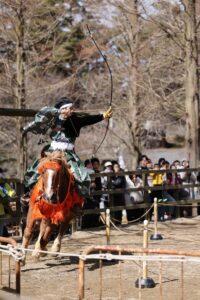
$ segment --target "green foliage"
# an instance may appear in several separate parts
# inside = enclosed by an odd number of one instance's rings
[[[76,60],[79,49],[80,42],[84,37],[84,35],[79,24],[74,26],[72,24],[73,19],[73,15],[66,17],[63,11],[62,1],[58,2],[59,1],[46,0],[45,2],[35,8],[33,16],[29,20],[29,31],[27,35],[31,40],[29,44],[29,54],[33,53],[35,56],[35,51],[41,56],[39,69],[48,71],[48,67],[49,69],[61,72],[64,70],[63,66],[67,63],[73,64],[73,61]],[[65,27],[69,28],[65,33]],[[56,6],[55,4],[61,4]]]
[[[70,33],[71,34],[61,33],[60,36],[60,43],[56,46],[54,51],[53,60],[56,62],[64,63],[71,62],[76,59],[76,52],[80,43],[80,42],[84,37],[80,27],[74,27]]]

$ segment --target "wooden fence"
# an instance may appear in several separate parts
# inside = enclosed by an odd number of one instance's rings
[[[140,209],[147,209],[153,204],[148,202],[148,196],[151,191],[158,190],[173,190],[177,191],[181,189],[191,189],[193,196],[186,200],[182,199],[175,198],[175,202],[168,204],[178,207],[177,212],[177,216],[180,216],[179,206],[187,206],[189,205],[197,207],[200,202],[200,194],[195,196],[194,190],[196,189],[200,191],[200,182],[193,183],[173,185],[169,185],[151,186],[148,185],[148,177],[152,173],[162,174],[167,173],[172,173],[174,180],[178,173],[185,172],[193,173],[197,174],[200,172],[200,168],[191,168],[193,169],[157,170],[139,170],[123,172],[115,173],[100,173],[92,174],[90,178],[103,177],[107,177],[108,181],[108,188],[99,191],[91,190],[91,197],[105,194],[109,195],[109,206],[111,213],[117,211],[125,209],[129,210]],[[13,184],[17,195],[14,199],[10,199],[11,202],[16,202],[15,209],[12,215],[0,216],[0,223],[9,223],[14,224],[19,223],[22,217],[20,198],[23,192],[23,185],[19,179],[10,179],[0,179],[0,184],[3,183],[8,182]],[[140,175],[143,181],[144,186],[137,188],[113,189],[112,186],[112,179],[113,175],[125,176],[126,175],[130,175],[135,174]],[[113,196],[116,194],[122,194],[131,192],[132,191],[142,191],[144,198],[144,202],[139,204],[135,204],[130,206],[115,206]],[[84,215],[93,214],[99,214],[105,211],[105,209],[99,208],[93,209],[84,209]]]

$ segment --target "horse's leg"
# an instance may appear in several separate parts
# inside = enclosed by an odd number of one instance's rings
[[[32,232],[34,221],[32,219],[32,210],[30,205],[29,208],[27,216],[26,225],[23,236],[22,245],[23,248],[27,248],[29,244],[31,238]]]
[[[39,259],[40,256],[46,256],[46,254],[43,254],[38,251],[41,250],[47,250],[44,246],[40,245],[42,244],[42,240],[43,236],[45,233],[45,232],[47,225],[47,221],[42,219],[40,225],[39,235],[35,245],[35,248],[32,254],[32,256],[33,256],[37,259]]]
[[[28,248],[29,243],[31,239],[33,226],[34,225],[34,221],[32,219],[32,210],[30,205],[29,208],[26,221],[26,225],[23,236],[22,244],[22,248]],[[26,261],[26,256],[22,262],[21,261],[22,265],[25,265]]]
[[[47,223],[46,224],[44,232],[40,241],[41,249],[46,249],[46,245],[48,244],[50,236],[52,232],[52,231],[54,224],[53,226],[49,220],[45,222]]]
[[[56,238],[54,241],[53,246],[52,244],[51,251],[54,252],[60,252],[61,246],[61,242],[66,230],[68,225],[69,225],[69,223],[74,217],[74,215],[70,215],[65,218],[65,219],[60,225],[57,237]]]

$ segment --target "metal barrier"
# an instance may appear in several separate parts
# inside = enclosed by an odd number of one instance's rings
[[[179,277],[180,283],[179,287],[177,291],[179,295],[179,297],[175,299],[181,298],[179,299],[184,300],[184,262],[196,262],[200,263],[200,252],[191,252],[171,250],[159,249],[134,248],[126,247],[120,248],[119,246],[108,245],[104,246],[91,246],[84,250],[79,260],[79,300],[87,299],[87,296],[85,296],[85,269],[86,261],[93,259],[99,260],[99,270],[100,268],[99,277],[99,296],[93,294],[94,299],[103,299],[103,281],[102,262],[106,260],[111,261],[118,261],[119,267],[119,282],[112,287],[115,292],[118,286],[118,299],[126,299],[122,292],[122,285],[124,284],[125,280],[122,283],[122,268],[121,261],[132,261],[142,262],[153,261],[159,261],[159,268],[157,268],[159,280],[159,289],[158,294],[155,299],[163,299],[163,277],[162,263],[165,262],[180,262],[181,264]],[[138,295],[138,299],[142,299],[142,295],[141,290],[143,286],[139,285]],[[139,278],[142,274],[142,269],[139,265]],[[135,299],[136,295],[131,294],[131,299]],[[100,254],[91,254],[98,252]],[[140,255],[134,255],[138,253]],[[145,296],[144,299],[148,299]],[[97,285],[98,283],[94,283]]]
[[[15,261],[14,265],[12,264],[11,259],[11,255],[7,254],[4,255],[2,251],[0,249],[0,284],[2,288],[9,292],[13,292],[13,291],[18,294],[20,294],[20,270],[20,263],[19,261]],[[11,245],[15,247],[17,245],[16,241],[11,238],[0,237],[0,243],[10,244]],[[15,278],[14,287],[12,287],[12,281],[11,283],[12,273],[11,275],[13,268],[15,271]],[[7,256],[8,260],[6,258]],[[7,265],[7,267],[4,266]],[[5,279],[6,276],[6,281]],[[6,275],[5,273],[6,271]]]

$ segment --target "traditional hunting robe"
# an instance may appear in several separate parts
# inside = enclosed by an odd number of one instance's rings
[[[90,178],[86,168],[77,155],[74,148],[76,138],[79,136],[81,128],[90,125],[97,123],[103,120],[103,114],[90,115],[86,113],[78,113],[74,112],[69,118],[65,119],[61,119],[59,116],[59,110],[53,107],[44,107],[35,115],[35,120],[27,125],[24,129],[25,133],[26,132],[30,131],[36,134],[44,134],[51,128],[50,136],[52,140],[51,144],[48,151],[61,150],[66,154],[66,158],[71,167],[71,170],[74,174],[75,178],[78,188],[82,195],[87,195],[90,183]],[[40,161],[37,160],[30,166],[25,175],[25,185],[27,188],[31,189],[37,181],[39,177],[39,173],[37,172],[37,168]]]

